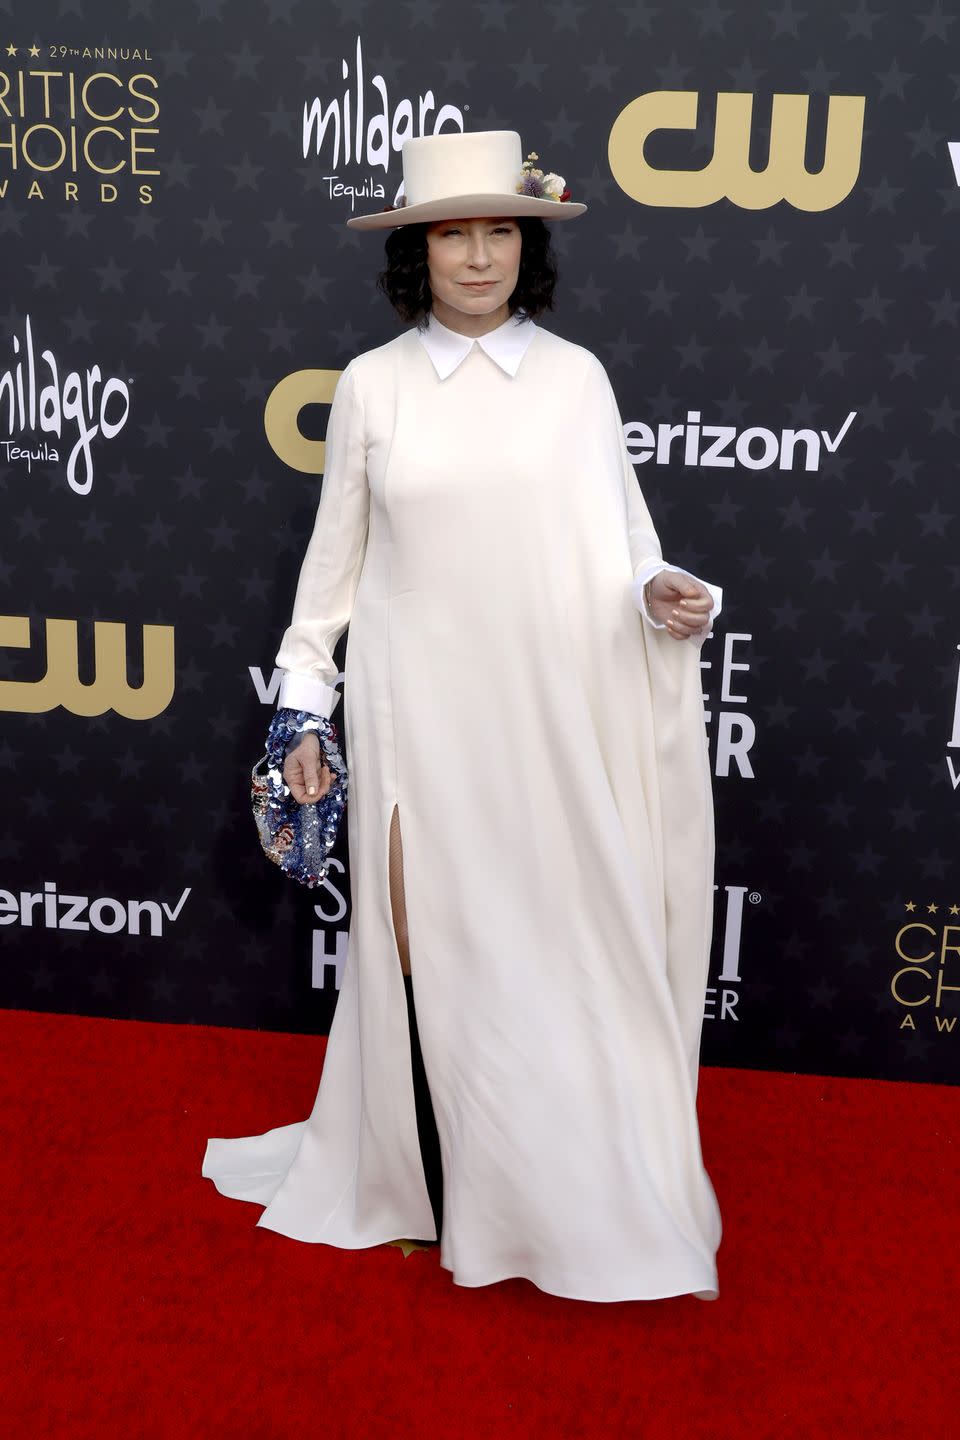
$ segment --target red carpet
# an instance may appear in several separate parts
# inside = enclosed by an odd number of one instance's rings
[[[478,1290],[454,1286],[433,1249],[405,1256],[393,1246],[356,1253],[300,1244],[254,1226],[259,1208],[223,1198],[199,1172],[208,1135],[251,1133],[305,1117],[315,1094],[324,1041],[265,1033],[2,1012],[4,1303],[2,1434],[19,1440],[201,1437],[284,1440],[288,1437],[445,1437],[640,1437],[644,1440],[920,1436],[930,1440],[960,1436],[957,1335],[960,1089],[716,1069],[702,1071],[699,1103],[704,1153],[723,1213],[719,1300],[673,1299],[603,1305],[557,1299],[518,1279]]]

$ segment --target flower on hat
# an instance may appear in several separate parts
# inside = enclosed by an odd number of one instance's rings
[[[545,172],[534,164],[539,158],[537,152],[530,152],[521,169],[521,178],[516,187],[518,193],[536,198],[560,202],[568,201],[572,194],[566,184],[564,177],[554,172]]]

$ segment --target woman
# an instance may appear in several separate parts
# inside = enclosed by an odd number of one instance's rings
[[[701,1158],[695,1103],[712,911],[713,823],[698,651],[721,594],[665,562],[626,450],[614,393],[597,357],[535,324],[551,300],[555,274],[545,225],[582,214],[558,178],[523,164],[515,131],[411,138],[402,149],[405,203],[346,223],[389,232],[383,286],[411,328],[345,367],[330,411],[323,488],[289,626],[275,660],[284,671],[279,707],[329,718],[338,702],[333,647],[348,625],[343,732],[351,779],[349,837],[353,906],[349,948],[318,1095],[309,1119],[253,1137],[209,1141],[202,1169],[223,1193],[265,1205],[257,1224],[299,1239],[356,1249],[403,1237],[440,1238],[440,1263],[467,1287],[522,1275],[552,1294],[604,1301],[691,1293],[716,1298],[720,1212]],[[283,773],[297,801],[315,800],[331,779],[314,732],[289,751]]]

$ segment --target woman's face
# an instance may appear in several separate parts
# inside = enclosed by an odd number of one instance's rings
[[[427,227],[427,262],[434,309],[442,323],[445,305],[466,315],[483,316],[506,307],[508,299],[517,285],[523,235],[515,218],[494,218],[459,219],[433,223]]]

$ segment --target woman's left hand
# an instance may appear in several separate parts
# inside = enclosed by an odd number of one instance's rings
[[[654,619],[666,625],[669,633],[676,639],[681,640],[704,633],[710,624],[709,616],[714,602],[710,592],[700,583],[684,575],[669,571],[661,571],[645,586],[648,608]]]

